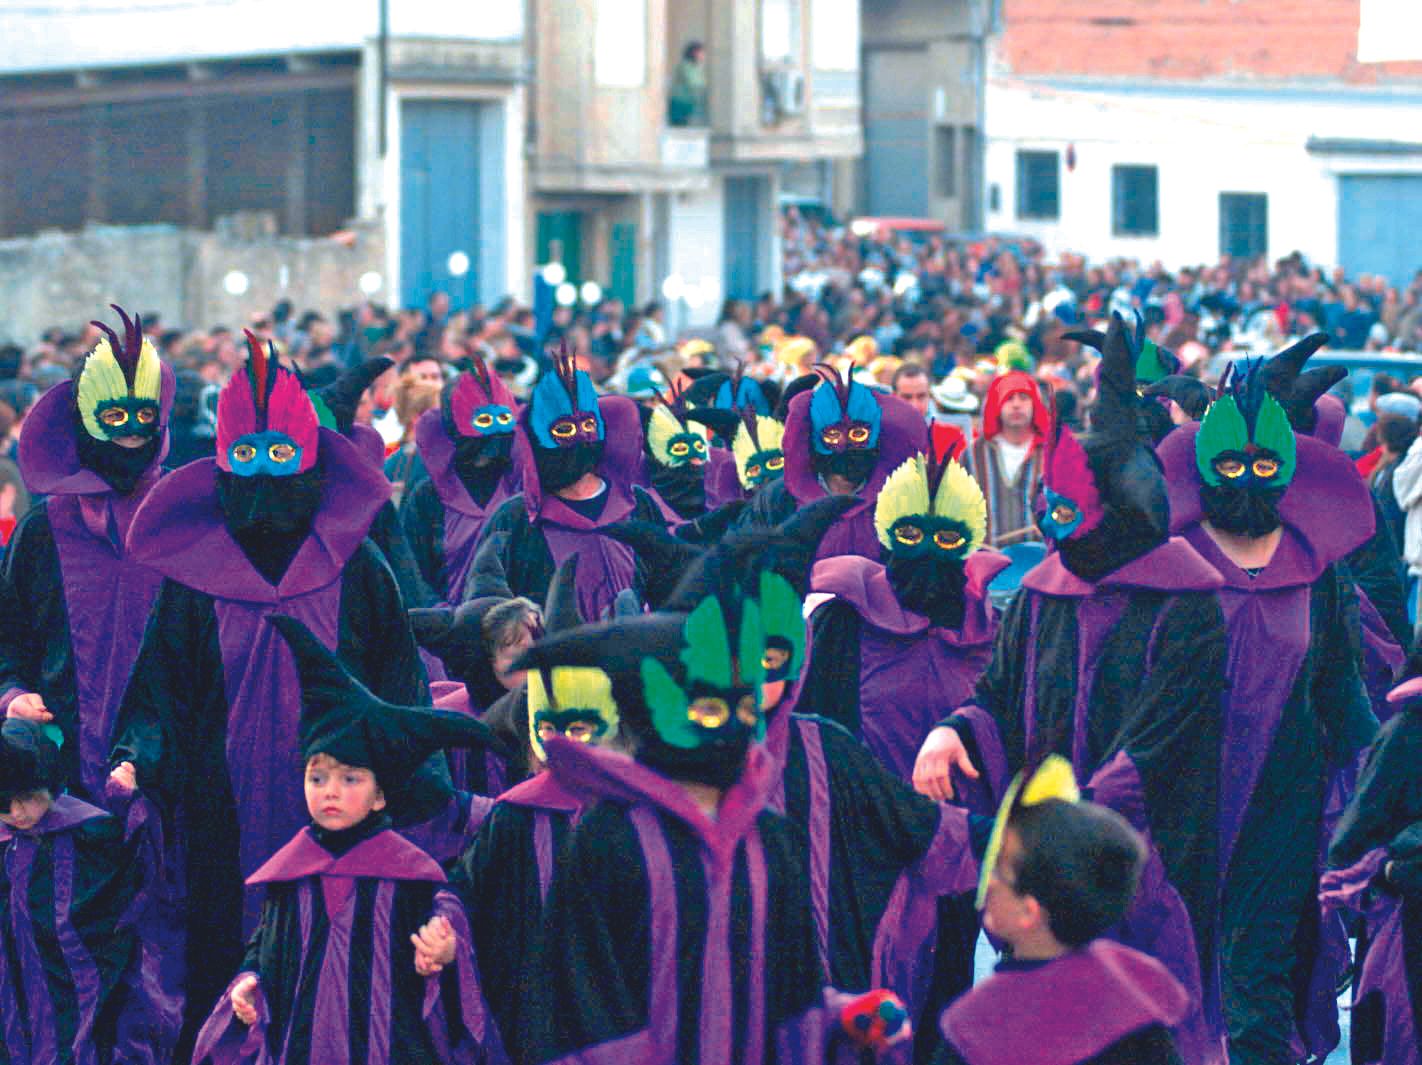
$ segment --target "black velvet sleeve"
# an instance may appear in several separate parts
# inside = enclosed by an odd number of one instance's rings
[[[748,503],[732,528],[736,532],[753,532],[773,529],[794,514],[799,505],[781,478],[754,490]]]
[[[988,667],[979,679],[969,704],[979,706],[993,717],[998,727],[1011,772],[1020,763],[1025,739],[1021,712],[1027,650],[1034,638],[1031,626],[1031,593],[1023,590],[1012,599],[1000,621]],[[1059,648],[1060,641],[1054,641],[1052,649],[1074,654],[1074,648]],[[941,725],[955,727],[954,719],[950,716]],[[962,728],[959,732],[966,734],[969,730]]]
[[[1406,570],[1383,510],[1373,498],[1376,524],[1374,535],[1346,558],[1346,567],[1349,574],[1371,602],[1394,638],[1405,651],[1411,647],[1413,638],[1412,626],[1408,620]]]
[[[1351,799],[1334,833],[1328,852],[1328,864],[1335,868],[1346,868],[1374,848],[1386,845],[1409,824],[1422,819],[1422,774],[1417,770],[1422,764],[1422,719],[1416,711],[1407,710],[1385,723],[1367,756]]]
[[[1125,1036],[1083,1065],[1183,1065],[1172,1035],[1166,1027],[1156,1024]]]
[[[206,789],[209,802],[219,803],[224,792],[230,804],[224,748],[228,707],[215,612],[211,599],[166,578],[162,583],[147,624],[140,649],[116,716],[112,764],[128,760],[134,764],[140,789],[156,798],[170,811],[191,781],[222,780],[223,786]]]
[[[63,620],[63,605],[57,554],[45,506],[41,504],[28,512],[19,522],[5,552],[3,565],[0,569],[0,695],[12,687],[33,692],[39,688],[43,637],[50,625]],[[66,743],[76,739],[66,734]]]
[[[797,704],[802,712],[815,714],[834,722],[856,737],[860,735],[860,652],[861,620],[853,606],[835,598],[816,609],[811,618],[811,655]]]
[[[399,513],[401,525],[413,559],[425,584],[441,596],[445,592],[447,582],[443,553],[444,509],[432,481],[425,479],[413,486],[402,501]]]
[[[1373,741],[1378,727],[1359,669],[1359,636],[1356,597],[1348,579],[1336,569],[1330,568],[1314,584],[1311,599],[1312,653],[1317,656],[1309,697],[1324,728],[1329,748],[1327,753],[1331,764],[1340,765],[1352,759]]]
[[[408,608],[432,606],[439,600],[424,579],[393,504],[387,500],[377,513],[368,534],[385,559],[396,579],[404,605]]]

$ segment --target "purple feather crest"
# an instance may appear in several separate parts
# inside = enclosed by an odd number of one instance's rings
[[[131,319],[123,309],[117,305],[110,305],[112,310],[118,314],[124,325],[124,340],[120,341],[115,331],[105,323],[96,320],[91,323],[106,335],[115,358],[123,372],[130,389],[134,387],[135,375],[143,344],[143,333],[141,316],[136,314]]]

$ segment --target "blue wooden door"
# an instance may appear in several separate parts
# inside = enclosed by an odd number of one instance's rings
[[[1422,251],[1416,236],[1422,232],[1422,175],[1408,174],[1342,175],[1339,179],[1339,261],[1351,278],[1363,273],[1380,274],[1399,287],[1406,285],[1422,265]]]
[[[724,208],[723,247],[725,276],[724,285],[726,298],[754,300],[760,293],[760,252],[761,238],[768,224],[766,216],[768,191],[766,178],[755,176],[735,176],[724,179]]]
[[[456,309],[496,299],[505,293],[503,123],[499,105],[479,101],[409,100],[401,105],[400,290],[404,306],[422,306],[434,290],[447,293]]]

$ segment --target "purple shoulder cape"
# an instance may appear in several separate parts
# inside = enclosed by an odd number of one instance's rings
[[[744,498],[746,494],[740,482],[735,457],[729,450],[714,446],[710,448],[705,477],[706,503],[709,511],[729,502]]]
[[[446,881],[443,871],[428,855],[395,831],[387,829],[358,844],[338,858],[321,847],[308,827],[303,829],[245,881],[249,885],[294,881],[310,876],[361,877],[441,883]]]
[[[1338,561],[1366,542],[1374,534],[1375,516],[1370,493],[1350,459],[1335,448],[1310,437],[1297,436],[1297,469],[1277,508],[1283,524],[1297,541],[1298,551],[1289,568],[1296,569],[1297,583],[1312,583],[1328,565]],[[1195,440],[1199,425],[1191,424],[1175,429],[1156,448],[1165,472],[1169,494],[1172,533],[1182,534],[1205,521],[1199,493],[1201,482],[1195,462]],[[1278,563],[1272,563],[1259,577],[1267,578]]]
[[[558,775],[545,770],[510,789],[499,796],[499,802],[531,809],[575,814],[584,808],[585,800],[567,788]]]
[[[859,496],[862,502],[846,511],[823,538],[815,557],[821,559],[843,554],[856,554],[878,560],[881,552],[874,526],[874,508],[878,494],[890,474],[911,457],[929,450],[928,424],[909,404],[895,397],[878,395],[882,416],[879,459]],[[784,481],[791,494],[800,505],[822,498],[827,494],[813,471],[810,414],[811,391],[806,391],[791,401],[787,415],[783,444],[785,459]]]
[[[520,490],[519,466],[515,465],[501,478],[487,504],[481,507],[470,495],[454,468],[455,446],[445,429],[440,409],[436,408],[423,413],[416,424],[415,438],[418,450],[445,511],[443,546],[446,578],[445,601],[453,604],[460,601],[479,535],[487,518],[507,499]]]
[[[31,492],[46,495],[83,495],[111,493],[113,489],[98,475],[80,464],[74,434],[78,429],[73,413],[75,384],[72,380],[59,383],[44,393],[25,416],[18,448],[18,462],[24,481]],[[169,449],[169,437],[166,427],[175,396],[176,378],[172,369],[166,362],[161,364],[160,419],[165,427],[161,444],[150,469],[159,468]]]
[[[943,1035],[968,1065],[1075,1065],[1092,1057],[1129,1034],[1158,1023],[1169,1027],[1178,1023],[1188,1005],[1185,991],[1158,962],[1136,951],[1105,940],[1098,940],[1037,968],[998,973],[972,989],[945,1012],[939,1024]]]
[[[382,468],[386,458],[386,450],[384,442],[378,431],[369,425],[357,423],[352,425],[347,438],[356,448],[360,454],[373,464]]]
[[[1216,568],[1183,538],[1174,535],[1167,542],[1121,567],[1094,583],[1083,580],[1070,572],[1062,563],[1060,553],[1052,552],[1023,577],[1022,586],[1047,595],[1081,598],[1090,597],[1099,588],[1133,588],[1174,592],[1209,591],[1220,589],[1225,583]]]
[[[162,480],[149,494],[136,515],[127,539],[130,553],[166,577],[217,599],[271,604],[332,584],[366,535],[377,512],[390,496],[390,486],[380,471],[369,464],[348,440],[331,430],[320,429],[320,460],[325,482],[322,503],[308,535],[278,586],[271,586],[250,563],[228,531],[217,502],[215,459],[195,460]]]

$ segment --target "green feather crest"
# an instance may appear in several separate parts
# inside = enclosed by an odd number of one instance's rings
[[[700,681],[721,688],[730,687],[732,682],[731,650],[725,617],[718,599],[714,596],[708,596],[688,615],[683,625],[683,636],[686,645],[681,652],[680,658],[688,673],[689,680]]]
[[[1254,442],[1257,447],[1273,451],[1280,458],[1280,470],[1274,479],[1275,483],[1282,485],[1290,482],[1295,472],[1297,459],[1296,455],[1297,447],[1296,437],[1285,410],[1272,395],[1266,395],[1262,401],[1255,425]]]
[[[682,749],[694,749],[703,743],[703,735],[687,716],[688,701],[685,693],[662,664],[654,658],[648,657],[640,661],[640,671],[645,701],[651,711],[653,729],[664,742]]]
[[[1135,379],[1138,384],[1147,385],[1155,383],[1172,373],[1172,368],[1166,366],[1161,357],[1159,347],[1151,339],[1145,339],[1135,365]]]
[[[1213,460],[1222,453],[1232,451],[1245,452],[1249,442],[1248,426],[1233,396],[1223,395],[1212,403],[1202,419],[1195,441],[1196,466],[1204,484],[1214,486],[1221,484],[1221,477],[1213,468]]]
[[[760,618],[766,642],[773,637],[779,637],[791,644],[792,652],[787,677],[792,680],[796,678],[803,663],[805,640],[805,626],[802,600],[788,580],[773,571],[763,570],[760,576]]]

